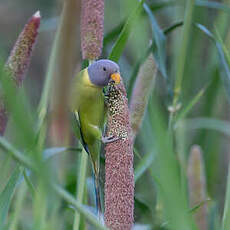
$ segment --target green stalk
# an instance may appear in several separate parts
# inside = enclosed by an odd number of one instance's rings
[[[88,156],[84,149],[83,149],[81,153],[80,166],[78,172],[78,176],[77,193],[77,201],[82,204],[83,203],[85,187],[86,182],[87,164],[88,160]],[[74,225],[73,229],[76,230],[78,230],[80,227],[81,218],[80,213],[76,211],[75,214]]]
[[[172,107],[171,112],[170,110],[169,126],[170,130],[172,127],[173,119],[176,112],[178,106],[177,106],[179,99],[179,95],[180,97],[182,83],[186,59],[187,48],[189,39],[190,29],[192,22],[192,16],[194,5],[195,0],[187,0],[186,8],[185,13],[184,24],[182,32],[181,41],[181,47],[178,54],[178,60],[177,65],[175,78],[174,95]]]

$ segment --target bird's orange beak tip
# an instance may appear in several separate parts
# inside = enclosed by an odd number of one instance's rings
[[[121,80],[121,77],[119,73],[114,73],[111,75],[111,79],[117,84],[119,84]]]

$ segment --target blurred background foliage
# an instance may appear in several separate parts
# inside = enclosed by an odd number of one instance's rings
[[[194,5],[191,29],[188,35],[188,44],[186,52],[182,85],[178,103],[182,109],[186,108],[202,89],[203,93],[196,101],[184,118],[179,119],[173,133],[173,148],[180,166],[180,178],[187,190],[186,170],[191,147],[198,144],[202,150],[204,174],[207,187],[204,202],[208,207],[208,229],[219,230],[225,202],[228,166],[230,158],[229,126],[230,118],[229,94],[230,88],[226,87],[229,80],[220,57],[215,43],[205,32],[209,31],[215,35],[215,41],[223,42],[228,51],[230,47],[230,32],[229,28],[230,10],[230,0],[212,1],[196,0]],[[168,125],[169,115],[168,108],[172,105],[173,97],[173,91],[181,46],[182,31],[183,25],[178,26],[165,35],[165,49],[162,53],[166,56],[165,73],[158,71],[155,84],[141,130],[137,137],[135,145],[135,169],[145,170],[136,182],[135,195],[135,222],[144,225],[140,229],[173,229],[165,219],[164,209],[162,205],[160,192],[156,188],[161,182],[161,169],[156,170],[159,166],[164,166],[164,158],[161,159],[162,164],[155,160],[157,151],[168,142],[164,132]],[[0,54],[2,60],[6,60],[13,45],[27,20],[35,11],[40,10],[42,17],[40,32],[38,40],[24,86],[26,98],[29,102],[32,117],[36,117],[36,111],[42,92],[50,54],[63,2],[52,0],[48,1],[42,0],[33,1],[23,0],[1,0],[0,5]],[[152,43],[156,42],[155,38],[162,39],[161,33],[174,24],[184,22],[186,0],[166,0],[162,1],[145,0],[154,15],[158,26],[152,34],[152,28],[153,23],[142,9],[140,17],[136,20],[124,51],[119,61],[121,72],[130,96],[133,83],[137,74],[139,65],[146,57],[146,53]],[[34,196],[29,187],[23,182],[18,185],[10,207],[6,229],[73,229],[74,212],[72,208],[55,197],[46,198],[45,201],[52,203],[52,199],[57,199],[57,207],[52,206],[47,209],[43,208],[45,192],[39,181],[30,176],[32,181],[34,179],[40,195]],[[139,1],[130,0],[122,1],[105,0],[105,36],[103,52],[103,58],[108,57],[123,25]],[[78,166],[80,151],[67,151],[58,155],[56,149],[50,163],[55,165],[54,173],[69,192],[74,194],[76,190],[76,174]],[[2,152],[0,156],[0,167],[1,171],[0,184],[0,192],[3,190],[15,166],[15,162],[7,155]],[[20,149],[25,147],[20,136],[20,130],[15,128],[15,125],[11,118],[7,128],[6,137]],[[85,203],[93,206],[94,199],[90,169],[87,174],[87,192],[90,198],[85,197]],[[52,132],[48,132],[45,149],[53,147]],[[71,130],[70,146],[77,146]],[[80,69],[83,60],[77,60],[76,69]],[[154,54],[159,53],[159,46],[155,45]],[[199,29],[195,24],[202,24],[205,28]],[[148,159],[141,166],[140,163],[144,158]],[[85,229],[84,220],[81,224],[81,229]],[[48,212],[50,219],[44,217]],[[67,147],[60,143],[59,147]],[[162,124],[162,127],[158,127],[157,123]],[[80,48],[77,54],[80,58]],[[171,151],[169,147],[163,150]],[[46,150],[46,154],[53,152]],[[156,56],[156,61],[160,60]]]

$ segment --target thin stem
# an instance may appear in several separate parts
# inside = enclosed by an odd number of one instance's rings
[[[77,200],[81,205],[83,202],[86,180],[86,176],[87,168],[88,156],[84,149],[82,149],[80,162],[80,166],[78,172],[78,176],[77,193]],[[75,215],[74,226],[73,230],[78,230],[80,226],[81,219],[80,217],[80,213],[76,211]]]
[[[186,59],[187,46],[188,46],[190,28],[192,23],[192,16],[194,5],[195,0],[187,0],[186,8],[185,13],[184,25],[183,27],[181,39],[181,47],[179,51],[176,72],[175,81],[174,92],[174,96],[172,105],[172,109],[170,111],[169,124],[169,128],[171,129],[173,123],[175,113],[176,115],[177,106],[179,99],[180,94],[181,92],[181,88],[184,72],[185,65]]]

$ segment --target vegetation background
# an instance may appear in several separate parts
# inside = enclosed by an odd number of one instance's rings
[[[115,55],[118,59],[129,97],[140,68],[151,51],[159,67],[142,126],[135,143],[135,229],[191,229],[230,230],[230,177],[227,178],[230,155],[229,149],[230,121],[230,60],[229,56],[230,40],[229,22],[230,18],[230,1],[182,0],[146,0],[140,12],[139,16],[133,13],[139,2],[132,0],[105,0],[105,25],[103,58],[107,58],[124,24],[131,15],[135,15],[127,42],[123,40],[124,49],[120,56],[114,51]],[[38,107],[41,97],[45,91],[44,87],[51,51],[60,17],[63,1],[45,0],[30,1],[26,0],[1,0],[0,5],[0,50],[1,62],[5,62],[18,36],[26,22],[39,9],[42,17],[39,35],[30,66],[23,87],[16,99],[15,94],[8,95],[15,104],[15,114],[9,121],[5,137],[0,139],[0,144],[3,150],[0,154],[0,229],[78,229],[74,220],[76,213],[70,198],[59,189],[55,194],[49,181],[58,181],[70,193],[75,196],[79,183],[79,164],[81,153],[73,134],[69,117],[60,112],[67,105],[59,103],[56,109],[55,98],[61,98],[66,93],[54,80],[51,84],[53,87],[49,98],[50,108],[38,137],[33,133],[39,120]],[[85,204],[83,214],[85,209],[89,213],[94,212],[94,195],[90,166],[86,178],[86,185],[83,199]],[[16,149],[33,160],[38,170],[37,175],[24,168],[25,162],[16,156]],[[84,63],[80,59],[80,35],[73,50],[76,54],[74,68],[78,71]],[[89,219],[82,218],[79,229],[97,229],[94,217],[87,225]],[[37,137],[40,141],[36,148],[31,147]],[[7,140],[12,144],[10,150]],[[75,28],[79,28],[78,20]],[[103,187],[103,172],[101,183]]]

